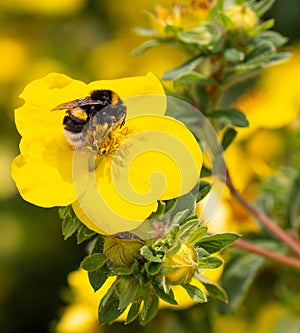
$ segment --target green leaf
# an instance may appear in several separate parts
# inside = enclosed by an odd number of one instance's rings
[[[200,180],[199,185],[199,192],[197,196],[197,200],[196,201],[198,202],[204,199],[206,196],[210,191],[212,187],[212,184],[206,181],[202,180]]]
[[[207,251],[207,252],[211,254],[217,252],[221,250],[232,243],[240,237],[237,233],[221,233],[202,238],[199,242],[195,244],[195,246],[200,247]]]
[[[149,264],[144,266],[146,266],[146,268],[147,272],[152,276],[156,275],[157,274],[158,274],[161,269],[161,265],[160,263],[156,263],[150,262],[145,264]]]
[[[279,33],[275,31],[263,31],[257,36],[253,39],[253,43],[257,43],[257,41],[268,41],[272,43],[277,49],[287,43],[288,39]]]
[[[187,241],[186,240],[193,231],[199,227],[200,222],[198,218],[194,219],[189,220],[183,224],[181,226],[179,231],[177,235],[177,238],[183,241]]]
[[[262,41],[261,43],[257,44],[253,50],[247,54],[245,58],[245,62],[237,67],[238,68],[244,66],[255,66],[267,60],[270,56],[274,54],[276,50],[274,46],[271,42],[267,41]]]
[[[213,256],[209,256],[209,257],[204,258],[199,261],[199,268],[206,269],[214,269],[219,267],[223,264],[223,260],[218,257]]]
[[[166,207],[166,203],[164,201],[158,200],[157,203],[158,204],[157,207],[156,211],[151,213],[147,219],[153,219],[158,217],[164,214]]]
[[[72,236],[81,226],[82,224],[78,218],[69,215],[65,217],[62,223],[62,232],[65,240]]]
[[[140,27],[136,27],[133,29],[135,33],[141,36],[149,37],[153,37],[158,35],[157,34],[156,30],[152,29],[142,28]]]
[[[135,277],[129,276],[131,277],[124,276],[126,277],[121,277],[119,278],[119,282],[117,285],[117,291],[121,286],[121,292],[117,293],[119,294],[119,309],[123,309],[125,308],[131,303],[136,300],[135,298],[139,290],[140,286],[138,281]]]
[[[97,234],[93,231],[87,228],[85,225],[81,224],[82,225],[78,228],[77,235],[77,244],[80,244],[85,241],[89,239],[95,235]]]
[[[211,113],[207,114],[208,117],[217,119],[221,122],[227,125],[231,125],[239,127],[245,127],[249,126],[249,123],[244,113],[237,109],[225,109],[223,110],[217,110]]]
[[[100,269],[93,271],[88,272],[89,281],[94,290],[95,291],[99,290],[103,284],[104,284],[107,279],[110,272],[110,269],[105,265],[100,268]]]
[[[190,284],[182,284],[181,286],[186,290],[191,299],[199,303],[202,303],[207,302],[207,298],[205,294],[202,290],[197,287]]]
[[[155,316],[158,310],[158,307],[159,299],[155,292],[152,290],[146,290],[143,297],[143,306],[140,315],[141,323],[145,325],[146,324],[150,322]]]
[[[115,320],[124,312],[125,308],[121,309],[119,307],[119,298],[116,294],[112,289],[112,287],[102,299],[99,306],[98,311],[98,318],[99,324],[104,324],[113,322]]]
[[[207,231],[207,227],[202,226],[204,227],[199,227],[190,234],[186,241],[187,244],[193,245],[200,241],[205,235]]]
[[[100,268],[107,262],[108,258],[102,253],[95,253],[87,257],[83,260],[81,264],[82,268],[88,271],[94,271]]]
[[[222,142],[222,146],[224,151],[226,150],[233,141],[235,138],[237,134],[237,131],[235,129],[231,128],[227,128],[224,133],[223,135]]]
[[[167,25],[164,30],[164,33],[167,35],[173,35],[177,33],[182,30],[182,27],[171,25]]]
[[[244,60],[245,56],[246,55],[242,52],[234,48],[229,48],[224,51],[224,55],[227,61],[230,62],[234,63],[241,62]]]
[[[161,45],[167,43],[168,40],[167,39],[159,38],[160,39],[155,39],[147,41],[140,45],[137,49],[133,51],[133,55],[136,56],[140,55],[150,48],[155,47],[153,46]]]
[[[160,281],[154,280],[152,284],[155,291],[158,297],[170,304],[176,305],[178,304],[174,297],[174,294],[171,288],[169,289],[168,293],[166,293],[163,287],[160,283]]]
[[[64,219],[68,216],[70,215],[71,217],[73,210],[71,205],[64,207],[60,207],[58,211],[59,215],[59,218],[63,220]]]
[[[181,85],[188,84],[207,85],[217,85],[217,83],[215,80],[200,73],[199,72],[191,71],[191,72],[184,74],[183,74],[174,81],[174,88],[176,88],[180,86]]]
[[[254,6],[254,9],[256,13],[258,16],[262,16],[264,14],[272,7],[276,0],[261,0],[257,2],[256,2]]]
[[[138,316],[141,303],[141,301],[139,301],[132,303],[132,304],[129,311],[126,319],[125,324],[126,325],[134,321],[137,317]]]
[[[156,256],[154,256],[152,251],[149,247],[145,245],[146,246],[143,246],[140,250],[140,254],[147,260],[151,262],[161,263],[162,259]]]
[[[224,271],[221,280],[224,287],[228,294],[229,302],[228,306],[232,309],[238,309],[243,301],[259,270],[265,263],[266,259],[261,256],[254,254],[235,253],[237,254],[231,256],[230,259],[226,263]]]
[[[204,276],[200,274],[195,275],[195,277],[204,285],[210,296],[220,300],[226,303],[228,302],[228,297],[226,291],[218,284],[212,281]]]
[[[183,76],[184,75],[188,74],[194,70],[203,59],[204,58],[200,56],[196,56],[198,57],[193,58],[179,66],[180,67],[175,68],[164,73],[162,79],[165,80],[175,80]]]

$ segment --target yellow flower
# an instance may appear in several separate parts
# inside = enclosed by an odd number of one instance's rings
[[[149,12],[148,13],[148,14],[152,27],[156,30],[159,35],[163,35],[166,27],[171,26],[180,27],[182,23],[182,18],[184,14],[185,10],[185,6],[182,5],[178,3],[173,4],[173,5],[171,10],[165,8],[159,5],[155,6],[154,11],[156,12],[153,14]]]
[[[146,76],[107,81],[96,81],[89,84],[74,80],[60,74],[51,74],[28,85],[20,96],[25,100],[24,105],[16,110],[16,125],[22,137],[20,148],[21,153],[13,162],[11,171],[20,193],[25,200],[43,207],[63,206],[72,204],[79,218],[90,228],[100,233],[114,233],[134,229],[156,209],[158,200],[165,200],[180,196],[190,191],[197,181],[202,163],[202,153],[194,137],[183,124],[172,118],[163,116],[166,106],[166,102],[160,81],[151,73]],[[50,112],[53,108],[62,103],[87,96],[94,89],[107,89],[117,92],[126,106],[127,110],[126,125],[103,140],[100,150],[94,154],[86,150],[76,149],[68,144],[63,132],[62,121],[66,112]],[[96,164],[91,168],[94,159]]]
[[[254,11],[246,5],[231,5],[225,9],[225,13],[231,21],[232,22],[232,26],[231,31],[240,35],[245,35],[249,32],[257,25],[258,21],[258,17]]]

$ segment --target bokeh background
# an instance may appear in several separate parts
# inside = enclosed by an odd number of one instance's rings
[[[68,297],[67,286],[67,273],[77,269],[84,254],[84,246],[77,246],[74,238],[64,241],[61,232],[61,226],[56,209],[44,209],[25,203],[18,194],[15,186],[10,177],[10,163],[18,153],[19,136],[14,125],[14,109],[22,102],[17,98],[26,84],[50,72],[60,72],[87,82],[100,79],[111,79],[125,76],[144,75],[150,70],[161,76],[163,72],[183,62],[185,57],[177,51],[166,47],[151,50],[136,58],[130,54],[143,40],[133,32],[133,27],[150,25],[143,11],[152,9],[155,4],[170,5],[174,1],[126,0],[121,1],[111,0],[0,0],[0,198],[0,333],[43,333],[52,332]],[[300,38],[300,0],[277,0],[272,9],[267,13],[266,18],[275,17],[275,29],[289,38],[289,46],[295,48]],[[159,324],[164,317],[163,325],[155,324],[142,330],[146,332],[155,329],[161,332],[195,332],[202,330],[207,333],[205,320],[199,325],[199,312],[193,310],[178,312],[165,311],[157,318]],[[139,332],[143,329],[135,325],[127,328],[128,332]],[[119,324],[108,329],[115,332],[126,330]],[[223,324],[230,330],[230,318],[224,318]],[[240,318],[241,332],[247,332],[245,324]],[[266,281],[261,281],[261,289],[266,288]],[[262,312],[260,320],[262,324],[265,318]],[[94,333],[89,331],[81,333]]]

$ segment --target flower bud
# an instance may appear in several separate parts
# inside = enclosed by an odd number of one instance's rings
[[[109,259],[113,264],[121,266],[130,266],[134,261],[138,257],[140,248],[144,245],[141,241],[130,240],[126,239],[121,239],[113,236],[105,237],[104,243],[103,252]]]
[[[163,259],[162,268],[164,274],[167,280],[171,284],[185,284],[190,282],[196,271],[198,266],[197,259],[197,253],[195,249],[190,245],[182,243],[179,250],[173,255],[168,255],[168,252]]]
[[[229,30],[242,35],[246,34],[256,26],[258,22],[258,17],[254,11],[252,9],[245,5],[232,5],[225,9],[225,13],[230,19],[232,23],[232,28]]]

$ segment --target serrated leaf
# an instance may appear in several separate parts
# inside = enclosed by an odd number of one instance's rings
[[[203,57],[199,56],[196,57],[191,59],[181,65],[180,66],[168,71],[164,73],[162,79],[165,80],[175,80],[189,73],[194,70],[203,59]]]
[[[227,128],[223,134],[222,143],[221,142],[224,151],[226,150],[233,141],[235,138],[237,134],[237,131],[235,129],[231,128]]]
[[[150,48],[155,46],[165,44],[167,41],[167,39],[160,38],[162,39],[155,39],[147,41],[142,44],[136,49],[133,51],[133,55],[136,56],[140,55]]]
[[[105,264],[104,266],[103,266],[99,269],[94,271],[88,272],[89,281],[94,290],[95,291],[99,290],[103,284],[104,284],[108,277],[108,275],[110,272],[110,271]]]
[[[223,264],[223,260],[218,257],[213,256],[209,256],[209,257],[204,258],[199,261],[199,268],[206,269],[214,269],[219,267]]]
[[[240,237],[237,233],[221,233],[202,238],[195,246],[200,247],[207,251],[209,254],[215,253],[221,250],[227,246],[231,244]]]
[[[147,290],[143,297],[143,304],[140,316],[141,323],[145,325],[146,324],[150,322],[155,316],[158,310],[158,305],[159,299],[155,292],[151,290]]]
[[[154,256],[152,251],[149,247],[145,245],[146,246],[143,246],[140,250],[140,254],[147,260],[151,262],[161,263],[162,259],[156,256]]]
[[[249,126],[249,123],[244,113],[237,109],[225,109],[223,110],[217,110],[211,113],[207,114],[208,117],[217,119],[221,122],[227,125],[231,125],[239,127],[245,127]]]
[[[109,290],[108,292],[101,301],[98,310],[98,318],[99,324],[103,324],[110,323],[117,319],[124,311],[126,309],[119,309],[119,298],[114,291],[110,292]]]
[[[213,281],[200,274],[195,275],[195,277],[204,285],[209,294],[209,295],[226,303],[228,302],[228,297],[226,292],[220,285]]]
[[[204,227],[199,227],[190,234],[186,241],[187,244],[193,245],[200,241],[205,235],[207,231],[207,227],[202,226]]]
[[[204,199],[208,193],[209,193],[212,187],[212,184],[206,181],[202,180],[200,180],[199,185],[199,190],[196,201],[198,202]]]
[[[70,237],[80,228],[82,224],[79,219],[78,219],[75,217],[69,215],[65,217],[62,223],[62,233],[64,237],[64,240],[68,239]]]
[[[125,325],[129,324],[134,321],[137,317],[138,316],[141,303],[141,301],[137,301],[139,302],[133,302],[129,310],[125,323]]]
[[[190,284],[182,284],[181,286],[186,290],[191,299],[199,303],[202,303],[207,302],[207,298],[205,294],[202,290],[197,287]]]
[[[154,281],[152,285],[158,297],[165,301],[166,302],[171,304],[176,305],[178,304],[174,297],[174,294],[171,288],[169,289],[168,293],[166,293],[163,287],[160,283],[160,281]]]
[[[85,241],[89,239],[95,235],[97,234],[93,231],[87,228],[85,225],[81,224],[77,231],[77,244],[80,244]]]
[[[87,257],[83,260],[81,264],[82,268],[88,271],[94,271],[100,268],[107,262],[108,258],[102,253],[95,253]]]

